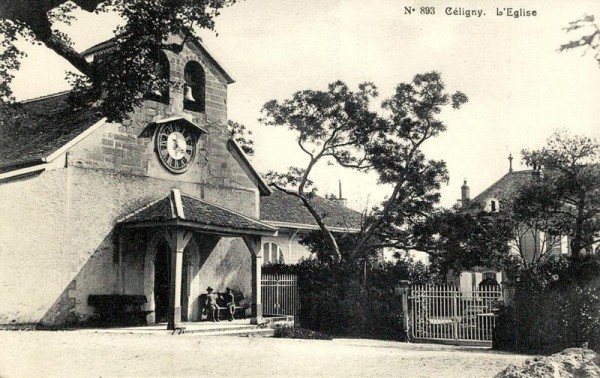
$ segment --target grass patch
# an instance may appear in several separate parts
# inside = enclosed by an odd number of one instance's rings
[[[274,337],[279,338],[304,339],[330,340],[332,340],[332,337],[323,333],[306,329],[300,327],[296,327],[292,325],[277,325],[274,330]]]

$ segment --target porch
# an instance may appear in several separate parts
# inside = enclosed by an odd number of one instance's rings
[[[173,330],[181,328],[190,321],[201,320],[202,315],[199,311],[199,296],[206,291],[205,286],[215,286],[216,291],[224,291],[227,282],[241,282],[239,276],[250,277],[250,287],[245,292],[251,312],[251,324],[260,324],[262,316],[261,281],[262,253],[261,248],[261,236],[274,236],[278,230],[255,219],[233,211],[181,193],[178,189],[173,189],[169,196],[145,205],[117,222],[118,245],[115,256],[118,265],[117,292],[122,295],[143,295],[147,301],[139,310],[148,313],[148,330],[161,329]],[[221,244],[227,244],[228,247],[216,248]],[[197,323],[189,323],[194,330]],[[198,325],[204,329],[210,326]],[[228,276],[228,281],[221,276]]]

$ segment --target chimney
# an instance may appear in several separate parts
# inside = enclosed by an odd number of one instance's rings
[[[509,158],[508,156],[509,164],[509,173],[513,172],[513,168],[512,164],[513,160],[512,154],[509,153]]]
[[[342,187],[341,180],[339,180],[339,193],[338,198],[333,199],[334,201],[335,202],[340,205],[345,206],[347,205],[347,199],[343,198],[342,193]]]
[[[532,168],[533,168],[532,172],[532,176],[538,178],[541,176],[541,172],[542,168],[541,164],[538,163],[537,159],[533,159],[532,164]]]
[[[467,184],[467,180],[465,178],[464,183],[461,187],[461,202],[463,207],[467,206],[470,200],[470,188]]]

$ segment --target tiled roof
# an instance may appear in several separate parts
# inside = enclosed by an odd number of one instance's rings
[[[213,205],[207,202],[184,195],[182,195],[183,209],[187,220],[191,220],[195,222],[213,225],[243,229],[248,229],[264,231],[275,231],[276,229],[250,217],[243,216],[237,213],[227,209]]]
[[[0,124],[0,167],[10,165],[39,161],[43,158],[48,156],[73,139],[102,118],[100,114],[93,108],[83,108],[75,109],[67,103],[68,93],[63,93],[22,103],[17,115],[10,123]]]
[[[184,194],[180,194],[182,215],[178,213],[176,202],[179,201],[171,195],[149,204],[125,217],[117,223],[123,224],[142,223],[162,222],[176,219],[200,225],[208,226],[232,230],[240,230],[266,232],[275,232],[276,228],[268,225],[260,221],[233,211]]]
[[[533,176],[533,170],[523,170],[521,171],[517,171],[509,172],[478,195],[472,199],[472,202],[482,202],[489,198],[495,198],[499,200],[510,199],[514,196],[519,188],[530,182]]]
[[[306,228],[314,228],[317,224],[313,217],[298,198],[284,193],[278,189],[273,189],[273,193],[269,196],[261,198],[261,220],[274,223],[287,223],[310,226]],[[327,199],[316,196],[311,202],[316,210],[323,218],[323,220],[327,226],[332,228],[351,229],[357,230],[361,228],[362,217],[360,213]]]
[[[158,201],[153,202],[139,209],[128,215],[118,222],[119,223],[155,222],[165,221],[173,219],[176,217],[173,213],[170,196],[167,196]]]

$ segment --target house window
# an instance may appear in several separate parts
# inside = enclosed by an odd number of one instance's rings
[[[192,61],[187,63],[184,69],[184,86],[183,90],[184,100],[184,109],[196,112],[205,112],[205,74],[203,69],[199,63],[194,61]]]
[[[283,251],[277,243],[273,242],[268,242],[263,244],[263,264],[274,263],[284,263],[284,256]]]
[[[490,198],[486,200],[485,207],[484,211],[489,212],[499,212],[500,202],[497,198]]]
[[[562,238],[559,236],[555,236],[547,235],[546,240],[546,249],[549,254],[558,256],[562,254]]]
[[[155,65],[154,76],[158,79],[166,79],[167,83],[167,87],[161,90],[154,88],[151,86],[149,91],[145,98],[151,100],[159,102],[166,104],[169,104],[170,92],[168,83],[170,79],[170,69],[169,62],[164,52],[160,52],[154,59],[155,61]]]

